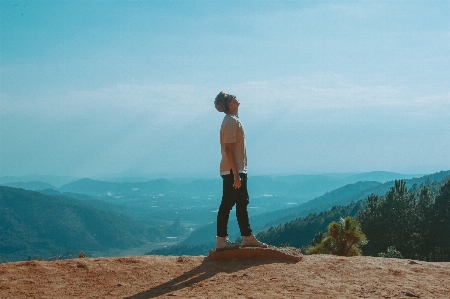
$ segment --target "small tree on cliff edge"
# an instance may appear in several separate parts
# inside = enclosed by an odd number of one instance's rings
[[[330,254],[342,256],[352,256],[361,255],[362,253],[360,246],[367,244],[367,240],[361,229],[360,224],[351,217],[346,217],[348,218],[342,219],[338,222],[331,222],[328,227],[328,232],[320,243],[313,247],[310,247],[307,251],[308,254]]]

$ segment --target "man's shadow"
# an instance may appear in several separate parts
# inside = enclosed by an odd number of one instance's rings
[[[210,278],[221,272],[230,273],[237,272],[241,270],[260,265],[278,262],[289,263],[294,263],[296,262],[277,259],[253,259],[242,261],[244,260],[220,260],[212,261],[209,257],[205,257],[202,264],[191,270],[186,272],[180,276],[160,285],[134,295],[128,297],[124,297],[124,299],[145,299],[157,297],[162,295],[180,290]]]

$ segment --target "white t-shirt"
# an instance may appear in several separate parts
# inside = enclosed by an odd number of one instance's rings
[[[247,161],[245,141],[245,135],[243,126],[238,117],[238,116],[231,114],[226,114],[223,120],[220,131],[220,140],[222,159],[220,165],[220,174],[223,175],[230,174],[231,166],[228,162],[225,150],[225,143],[234,143],[234,152],[233,152],[237,169],[239,173],[247,173]]]

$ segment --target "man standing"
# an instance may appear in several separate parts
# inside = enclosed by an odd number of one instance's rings
[[[234,249],[240,246],[231,242],[228,237],[227,228],[230,212],[233,206],[236,205],[236,215],[242,238],[242,247],[268,247],[268,245],[257,240],[251,231],[248,215],[247,206],[249,202],[249,198],[247,188],[247,163],[244,128],[238,117],[238,110],[240,103],[235,96],[220,92],[215,99],[214,103],[217,110],[226,114],[223,120],[220,131],[220,140],[222,159],[220,165],[220,173],[223,179],[223,194],[217,218],[217,227],[216,250]]]

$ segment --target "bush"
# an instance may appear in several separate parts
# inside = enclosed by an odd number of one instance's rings
[[[398,251],[397,251],[395,246],[390,246],[385,253],[383,252],[378,254],[379,257],[390,258],[397,258],[401,259],[403,258],[402,254]]]
[[[309,247],[306,252],[308,254],[330,254],[342,256],[352,256],[361,255],[362,251],[359,247],[366,244],[367,240],[365,236],[362,232],[359,223],[355,221],[351,216],[344,219],[341,218],[339,222],[333,222],[328,225],[328,234],[327,232],[319,244]]]

